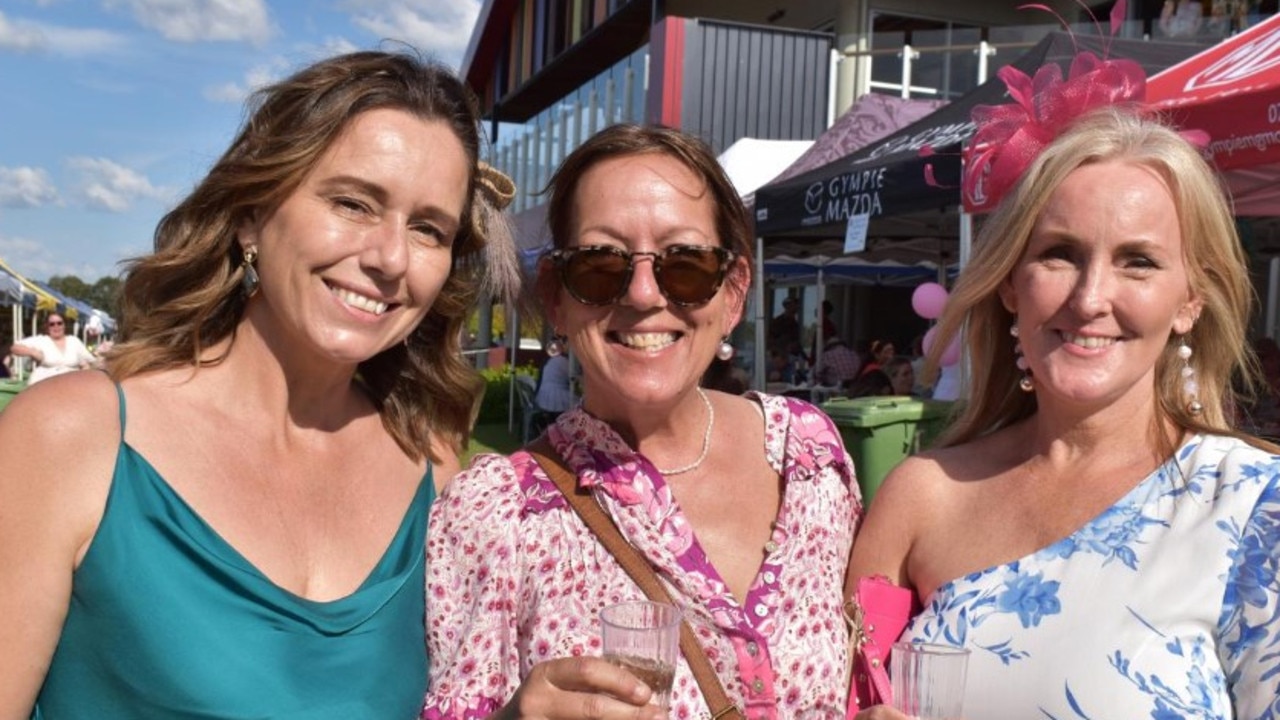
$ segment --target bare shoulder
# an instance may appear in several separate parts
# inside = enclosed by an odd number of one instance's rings
[[[95,456],[105,452],[113,456],[119,440],[119,405],[114,384],[103,372],[87,371],[59,375],[24,389],[0,415],[0,459],[19,458],[26,460],[46,459],[61,472],[78,464],[92,462]]]
[[[443,492],[450,482],[461,470],[461,459],[451,443],[441,436],[433,434],[431,439],[433,453],[439,458],[438,462],[432,463],[431,474],[436,489],[437,495]]]
[[[84,544],[97,526],[108,493],[120,436],[119,407],[113,382],[101,372],[79,372],[56,376],[23,390],[0,415],[0,506],[24,507],[26,517],[43,517],[55,524],[63,541],[74,540],[77,547]]]
[[[928,451],[907,457],[892,470],[881,484],[869,506],[854,546],[849,572],[851,582],[862,576],[885,575],[898,584],[908,585],[908,561],[913,548],[924,534],[940,523],[956,504],[956,494],[968,475],[971,458],[982,453],[971,443]]]
[[[956,494],[965,491],[973,483],[998,474],[1016,461],[1010,455],[1016,453],[1018,444],[1016,427],[1010,427],[962,444],[934,449],[908,457],[888,475],[876,497],[877,502],[886,497],[886,504],[911,517],[928,519],[929,513],[945,511]]]

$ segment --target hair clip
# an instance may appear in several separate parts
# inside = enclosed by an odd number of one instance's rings
[[[1141,104],[1145,99],[1146,75],[1139,63],[1126,59],[1102,59],[1084,50],[1076,55],[1064,80],[1060,66],[1054,63],[1043,65],[1032,77],[1012,66],[1001,67],[997,76],[1005,83],[1012,102],[998,106],[982,105],[973,108],[972,117],[976,130],[963,152],[964,166],[961,184],[965,208],[971,211],[988,210],[997,204],[1044,148],[1082,116],[1102,107],[1125,103]],[[1118,0],[1110,15],[1111,35],[1116,33],[1125,13],[1125,0]],[[1053,12],[1050,7],[1025,4],[1018,9],[1040,9]]]
[[[516,187],[511,178],[484,161],[480,161],[478,165],[477,180],[490,196],[493,203],[499,210],[504,209],[512,202],[516,193]]]

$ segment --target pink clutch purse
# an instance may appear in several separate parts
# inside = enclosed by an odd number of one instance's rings
[[[850,627],[850,689],[846,717],[851,720],[859,710],[878,704],[893,704],[892,691],[887,670],[887,665],[891,646],[900,636],[916,610],[915,596],[913,590],[891,583],[884,575],[859,578],[853,596],[845,604],[846,621]]]

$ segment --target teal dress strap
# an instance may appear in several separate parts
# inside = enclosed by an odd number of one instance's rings
[[[115,388],[118,400],[118,409],[120,429],[120,442],[122,446],[124,442],[127,412],[126,411],[126,399],[119,381],[113,383]]]

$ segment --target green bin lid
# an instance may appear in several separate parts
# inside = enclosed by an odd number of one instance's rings
[[[839,425],[847,425],[853,427],[875,427],[899,422],[918,421],[926,417],[926,401],[906,396],[873,396],[858,398],[842,398],[834,399],[822,404],[821,409]]]

